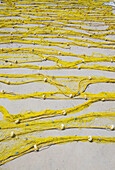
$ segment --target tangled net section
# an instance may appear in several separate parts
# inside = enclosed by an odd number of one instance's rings
[[[110,89],[114,87],[115,80],[114,75],[115,69],[114,65],[115,59],[115,27],[114,2],[112,3],[108,0],[71,0],[67,1],[55,0],[15,0],[1,0],[0,5],[0,90],[0,147],[0,166],[11,160],[33,151],[38,151],[44,148],[52,145],[61,144],[74,141],[79,142],[114,143],[113,131],[115,130],[115,112],[114,108],[110,108],[106,109],[106,102],[114,104],[115,98],[115,92]],[[89,135],[83,137],[82,130],[79,136],[74,133],[69,131],[87,129]],[[100,131],[107,132],[107,136],[101,135],[90,135],[90,129],[97,132]],[[23,106],[28,100],[32,105],[32,109],[27,105]],[[104,104],[105,109],[94,109]],[[10,104],[12,109],[15,108],[16,112],[7,109]],[[96,85],[96,91],[90,89]],[[36,105],[39,105],[40,110],[36,110]],[[56,102],[58,106],[51,106]],[[111,87],[108,91],[107,86]],[[63,105],[59,106],[61,101]],[[64,133],[67,130],[68,135]],[[18,106],[16,109],[15,102]],[[54,134],[59,131],[58,135]],[[22,106],[18,103],[22,102]],[[40,106],[41,101],[43,104]]]

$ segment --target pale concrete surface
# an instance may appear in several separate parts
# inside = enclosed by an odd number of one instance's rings
[[[115,149],[114,144],[99,144],[91,143],[93,144],[88,143],[74,142],[73,143],[69,143],[62,145],[53,146],[47,149],[45,149],[38,153],[32,153],[25,155],[24,156],[10,162],[1,167],[1,170],[50,170],[99,170],[114,170],[115,168],[115,161],[114,163],[115,157]]]

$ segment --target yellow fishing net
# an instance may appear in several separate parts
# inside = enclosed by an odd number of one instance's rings
[[[38,134],[49,130],[63,130],[75,128],[95,129],[100,130],[114,131],[115,116],[115,112],[113,111],[92,112],[76,116],[72,115],[84,110],[96,102],[115,101],[115,92],[106,92],[103,88],[103,91],[99,93],[92,93],[86,92],[88,86],[90,85],[104,83],[115,83],[115,79],[102,76],[96,76],[58,75],[42,74],[40,71],[69,70],[81,70],[83,69],[92,71],[105,71],[111,73],[115,73],[115,67],[112,65],[115,60],[115,55],[107,55],[100,52],[92,52],[92,54],[82,54],[74,53],[72,49],[75,48],[99,49],[100,51],[109,49],[111,51],[115,49],[115,40],[113,37],[115,34],[115,17],[112,6],[104,4],[110,0],[103,0],[99,1],[91,0],[80,0],[76,1],[72,0],[67,1],[55,0],[33,0],[2,0],[0,4],[0,81],[0,85],[17,87],[20,85],[32,84],[37,83],[42,85],[40,86],[48,85],[49,89],[45,91],[41,90],[31,93],[19,93],[9,89],[7,90],[1,89],[0,95],[0,102],[3,99],[14,100],[23,100],[27,99],[46,100],[63,100],[71,99],[77,101],[81,99],[84,100],[84,103],[65,109],[42,109],[42,111],[35,111],[31,110],[22,112],[17,114],[10,114],[8,110],[0,103],[0,112],[3,116],[3,118],[0,122],[0,165],[25,154],[33,151],[37,151],[41,148],[56,144],[63,144],[67,142],[77,141],[85,142],[87,141],[100,143],[115,142],[115,137],[89,136],[58,136],[39,137]],[[38,73],[25,74],[15,73],[17,72],[11,73],[9,72],[14,69],[40,70]],[[109,63],[109,65],[105,65],[104,63]],[[63,118],[60,116],[66,116]]]

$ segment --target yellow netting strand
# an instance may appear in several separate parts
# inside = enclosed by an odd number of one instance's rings
[[[0,165],[1,165],[16,158],[33,151],[35,150],[34,147],[34,145],[38,146],[38,149],[43,149],[41,148],[57,144],[63,144],[69,142],[74,142],[72,141],[80,142],[78,141],[84,142],[88,141],[89,137],[87,136],[65,136],[60,137],[52,137],[42,138],[38,138],[34,137],[24,141],[25,142],[27,146],[23,148],[23,144],[20,140],[21,144],[20,142],[20,149],[17,148],[17,143],[16,145],[12,147],[12,153],[8,152],[8,154],[6,154],[0,158]],[[98,143],[104,143],[113,142],[114,144],[115,140],[115,137],[104,137],[96,136],[92,136],[92,141]]]

